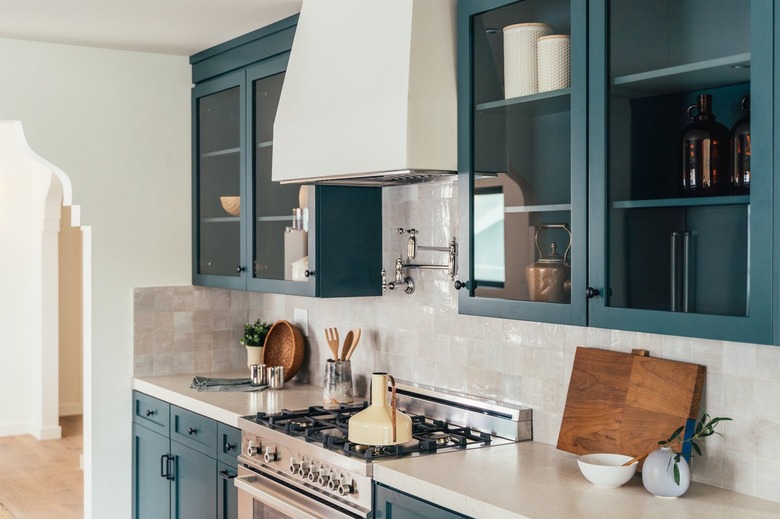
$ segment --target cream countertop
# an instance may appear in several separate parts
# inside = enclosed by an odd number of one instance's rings
[[[642,486],[640,477],[636,477],[619,489],[606,489],[594,486],[580,474],[575,456],[539,442],[522,442],[516,444],[454,452],[433,456],[422,456],[379,463],[374,465],[374,480],[444,507],[475,518],[576,519],[658,518],[667,517],[678,519],[755,519],[780,517],[780,503],[765,500],[693,482],[685,495],[677,499],[659,498],[651,495]]]
[[[323,391],[321,387],[297,383],[293,381],[285,383],[284,388],[279,390],[268,389],[255,392],[199,392],[189,387],[195,375],[219,378],[243,378],[248,376],[245,372],[235,373],[217,372],[215,373],[170,375],[139,377],[133,379],[133,389],[226,424],[237,427],[238,417],[253,414],[259,411],[277,412],[283,409],[295,410],[304,409],[312,405],[316,405],[322,401]]]
[[[580,473],[574,455],[560,451],[552,446],[536,442],[521,443],[446,453],[434,456],[418,456],[374,464],[374,477],[377,481],[444,507],[475,518],[572,519],[599,519],[672,517],[676,519],[749,519],[780,518],[780,504],[693,482],[684,497],[673,499],[656,498],[645,491],[638,476],[619,489],[603,489],[590,484]],[[266,390],[259,392],[199,392],[189,388],[193,375],[170,375],[133,378],[133,389],[236,427],[238,417],[262,411],[276,412],[282,409],[299,409],[318,404],[322,398],[322,387],[289,382],[280,390]],[[243,373],[209,373],[202,376],[233,378],[245,377]]]

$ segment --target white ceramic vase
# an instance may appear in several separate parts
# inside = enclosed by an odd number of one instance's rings
[[[674,458],[675,454],[669,447],[663,447],[647,455],[642,470],[642,482],[647,491],[656,496],[669,498],[682,496],[689,488],[691,476],[689,465],[682,456],[677,464],[679,471],[679,486],[674,480]]]
[[[264,347],[260,346],[245,346],[247,351],[247,366],[249,367],[255,364],[262,364],[263,354]]]

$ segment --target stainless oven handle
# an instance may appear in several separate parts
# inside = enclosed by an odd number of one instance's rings
[[[282,495],[271,488],[263,487],[262,488],[249,482],[251,480],[257,480],[259,476],[253,475],[239,476],[234,479],[234,483],[238,490],[245,492],[258,501],[266,504],[282,513],[287,515],[294,519],[322,519],[319,517],[308,513],[290,504],[288,500]]]

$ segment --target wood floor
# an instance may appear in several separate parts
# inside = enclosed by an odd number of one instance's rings
[[[29,435],[0,438],[0,501],[16,519],[83,519],[83,474],[79,466],[79,459],[83,447],[82,416],[61,417],[62,440],[38,441]]]

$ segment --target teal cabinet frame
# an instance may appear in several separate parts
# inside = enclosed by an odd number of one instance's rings
[[[465,516],[415,497],[380,483],[374,483],[374,519],[467,519]]]
[[[133,392],[134,410],[132,430],[133,443],[132,452],[133,469],[132,480],[132,517],[136,519],[199,519],[237,519],[237,491],[233,483],[237,473],[237,456],[240,450],[240,430],[138,392]]]
[[[569,95],[571,118],[570,143],[570,205],[572,240],[571,266],[571,304],[562,304],[476,297],[474,283],[474,244],[472,238],[474,223],[472,200],[474,189],[474,86],[472,17],[490,10],[516,3],[518,0],[472,0],[458,3],[458,110],[459,238],[461,249],[459,260],[460,279],[468,281],[458,296],[458,313],[564,324],[583,325],[587,324],[587,301],[585,296],[587,283],[587,89],[587,3],[579,0],[571,0],[571,87]],[[507,274],[522,276],[517,270],[526,266],[507,266]]]
[[[253,85],[255,81],[286,71],[298,16],[296,15],[191,57],[195,86],[192,93],[193,184],[192,189],[192,250],[193,284],[225,288],[317,297],[381,296],[382,199],[380,187],[308,186],[309,215],[308,238],[309,275],[304,282],[255,277],[253,261],[257,235],[254,221],[255,159],[253,137]],[[200,274],[199,263],[200,245],[199,184],[200,180],[198,138],[199,132],[198,99],[230,88],[240,88],[241,161],[240,184],[241,201],[239,262],[235,275]]]
[[[458,4],[458,87],[459,161],[460,278],[470,280],[459,294],[459,313],[513,319],[744,342],[780,344],[780,314],[776,309],[780,300],[780,270],[775,252],[780,249],[780,211],[773,211],[774,200],[780,199],[780,187],[774,181],[775,171],[780,170],[780,160],[774,152],[780,145],[780,139],[775,130],[780,122],[775,100],[780,98],[780,43],[776,37],[780,32],[775,2],[750,2],[750,93],[752,107],[762,107],[751,112],[752,164],[751,194],[725,200],[721,203],[747,206],[748,224],[747,240],[748,260],[745,316],[714,315],[609,306],[608,279],[610,270],[608,147],[609,123],[609,73],[608,68],[609,0],[571,1],[572,76],[571,99],[571,219],[574,238],[572,245],[572,303],[568,305],[476,297],[473,284],[474,244],[472,240],[474,221],[472,198],[474,191],[474,95],[475,83],[472,51],[474,40],[471,17],[515,3],[519,0],[474,0]],[[631,202],[618,202],[616,209],[632,209]]]
[[[754,153],[750,161],[753,171],[749,200],[748,287],[747,316],[743,317],[609,307],[604,296],[608,277],[609,260],[607,175],[608,93],[607,37],[608,31],[608,0],[591,0],[589,15],[590,34],[589,105],[589,236],[589,285],[600,289],[600,295],[588,301],[589,325],[596,327],[754,343],[773,343],[773,309],[772,287],[773,241],[772,210],[774,182],[773,145],[771,137],[774,132],[774,61],[773,34],[774,2],[750,2],[751,56],[751,105],[763,107],[751,114],[751,136]]]

